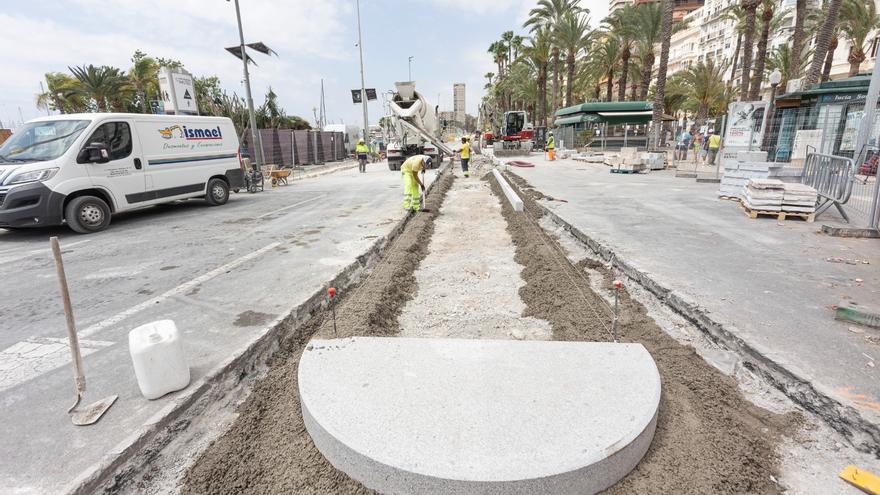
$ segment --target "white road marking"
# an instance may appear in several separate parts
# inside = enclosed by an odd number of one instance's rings
[[[143,302],[102,321],[88,327],[78,332],[81,338],[86,338],[102,330],[112,326],[146,309],[171,297],[188,292],[195,287],[222,274],[239,266],[244,263],[262,255],[280,245],[280,242],[274,242],[256,251],[252,252],[178,286],[158,296]]]
[[[314,201],[323,197],[328,194],[322,194],[315,197],[284,207],[280,208],[256,217],[258,219],[263,218],[267,216],[273,215],[279,212],[283,211]]]
[[[0,351],[0,392],[62,366],[70,362],[70,353],[67,339],[39,337],[32,337]],[[274,242],[258,250],[245,255],[178,286],[158,296],[143,302],[102,321],[78,331],[83,357],[100,349],[114,344],[114,342],[94,341],[84,340],[89,337],[171,297],[186,293],[195,287],[262,255],[282,244]]]
[[[16,344],[0,352],[0,392],[71,362],[68,339],[55,338],[32,338]],[[112,344],[111,342],[80,340],[82,355],[86,356]]]
[[[0,264],[3,264],[21,260],[31,256],[51,253],[50,248],[47,248],[32,250],[21,253],[20,248],[11,249],[0,252]],[[66,243],[62,245],[62,251],[76,246],[91,242],[91,239],[87,239],[70,243]],[[8,254],[10,256],[2,256]]]

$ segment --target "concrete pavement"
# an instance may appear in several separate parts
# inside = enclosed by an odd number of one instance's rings
[[[566,160],[549,163],[536,153],[528,158],[536,168],[509,168],[549,198],[541,204],[607,256],[612,253],[656,293],[693,313],[686,316],[705,326],[710,334],[741,351],[787,394],[867,450],[880,451],[880,334],[868,328],[860,328],[834,319],[834,305],[843,300],[870,302],[880,300],[880,251],[876,240],[835,238],[819,234],[821,223],[812,224],[797,220],[748,219],[736,203],[717,199],[717,184],[701,184],[674,177],[674,170],[632,175],[610,174],[608,167]],[[839,259],[860,261],[852,265]]]
[[[77,485],[87,474],[129,447],[138,435],[170,413],[187,389],[150,402],[140,396],[127,348],[127,332],[138,325],[161,318],[172,318],[181,330],[193,377],[189,390],[208,379],[213,371],[235,359],[266,333],[268,326],[288,314],[390,233],[402,218],[400,177],[381,163],[372,165],[366,175],[349,170],[252,195],[234,194],[227,205],[212,208],[197,199],[117,216],[107,231],[83,237],[63,228],[10,232],[0,230],[0,268],[5,272],[0,290],[0,426],[0,491],[7,493],[54,493]],[[74,427],[65,413],[73,401],[74,391],[61,304],[47,239],[53,234],[60,237],[79,332],[84,350],[88,389],[84,404],[110,394],[119,394],[119,400],[96,426]]]

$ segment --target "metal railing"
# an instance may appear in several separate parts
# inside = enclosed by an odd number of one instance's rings
[[[809,153],[805,159],[802,179],[803,183],[816,189],[819,197],[819,203],[816,210],[816,218],[833,206],[837,209],[845,221],[849,223],[850,218],[844,206],[849,202],[852,196],[855,167],[855,162],[851,158],[815,153]]]

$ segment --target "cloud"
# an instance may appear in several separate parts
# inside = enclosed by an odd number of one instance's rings
[[[525,6],[529,8],[535,3],[535,0],[429,0],[438,6],[459,9],[477,15],[507,12],[520,10]]]

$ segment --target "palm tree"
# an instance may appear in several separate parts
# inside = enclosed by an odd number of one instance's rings
[[[844,0],[839,15],[839,21],[840,31],[851,44],[848,60],[850,64],[849,76],[853,76],[858,73],[860,65],[866,58],[864,47],[868,35],[880,26],[880,17],[877,13],[876,5],[873,0]]]
[[[730,77],[728,81],[728,87],[732,87],[736,72],[741,50],[743,35],[745,28],[745,20],[746,14],[740,5],[733,5],[726,9],[722,16],[723,19],[734,23],[734,30],[737,34],[737,37],[731,66]]]
[[[764,74],[764,70],[766,63],[768,42],[770,38],[770,33],[776,33],[784,22],[788,17],[788,11],[776,13],[774,11],[775,4],[774,0],[764,0],[762,3],[762,28],[755,57],[755,69],[753,72],[749,94],[749,99],[753,101],[759,99],[759,93]]]
[[[77,92],[82,95],[94,100],[98,112],[106,112],[109,105],[118,100],[128,84],[125,74],[117,68],[106,66],[97,67],[91,64],[87,66],[69,67],[69,69],[78,82]]]
[[[559,101],[560,69],[559,65],[560,57],[560,49],[555,42],[558,29],[566,13],[572,13],[589,12],[579,6],[579,0],[538,0],[537,6],[530,10],[529,17],[523,25],[534,31],[541,27],[547,28],[554,42],[551,51],[551,65],[553,72],[553,79],[551,103],[551,112],[555,113]]]
[[[783,76],[778,87],[785,88],[789,80],[792,79],[791,74],[795,74],[795,78],[806,71],[809,58],[812,54],[812,50],[805,53],[800,57],[795,58],[792,46],[785,44],[775,48],[768,58],[765,71],[768,75],[777,69]],[[801,67],[791,67],[795,63],[799,63]]]
[[[745,100],[749,97],[750,77],[752,67],[756,14],[756,9],[762,0],[741,0],[741,4],[742,8],[745,13],[745,29],[743,35],[743,46],[742,69],[740,85],[740,99]]]
[[[843,0],[829,0],[827,12],[821,25],[821,29],[816,37],[815,50],[812,61],[804,81],[804,86],[807,87],[818,82],[824,59],[829,50],[832,55],[834,50],[830,48],[832,38],[836,38],[835,34],[837,27],[837,23],[838,17]]]
[[[653,145],[655,149],[659,147],[661,134],[660,130],[664,108],[665,86],[666,82],[669,54],[670,43],[673,27],[673,0],[663,0],[663,11],[661,41],[661,50],[660,63],[658,69],[657,81],[653,104],[652,121],[652,127],[654,135],[653,141]]]
[[[606,101],[612,101],[612,97],[614,77],[620,61],[621,48],[619,38],[608,32],[602,32],[597,35],[596,43],[592,46],[592,53],[591,64],[595,66],[598,74],[600,77],[597,81],[599,84],[603,78],[606,85]]]
[[[664,41],[662,36],[663,32],[664,13],[662,5],[658,2],[638,4],[633,11],[635,15],[630,25],[630,29],[639,34],[635,37],[636,49],[642,68],[640,95],[641,100],[647,99],[655,61],[654,46]]]
[[[795,22],[792,40],[791,62],[789,67],[791,71],[797,71],[799,72],[789,72],[784,74],[786,80],[799,77],[802,72],[799,71],[804,48],[805,34],[804,24],[807,16],[807,10],[806,0],[796,0],[795,15]]]
[[[634,43],[633,39],[639,35],[633,28],[633,21],[636,15],[634,6],[630,4],[626,4],[614,12],[605,19],[606,29],[618,37],[621,50],[621,75],[619,79],[618,96],[618,101],[624,101],[628,77],[631,56]]]
[[[577,13],[569,13],[563,17],[558,29],[556,41],[559,47],[565,54],[566,74],[566,82],[565,105],[569,106],[573,105],[572,97],[575,74],[575,65],[576,59],[581,50],[586,47],[590,37],[590,33],[589,20],[587,16]]]
[[[681,91],[686,97],[686,102],[691,102],[691,108],[695,113],[695,124],[698,129],[703,126],[713,104],[724,98],[726,90],[723,80],[724,68],[716,65],[711,60],[706,63],[701,61],[677,75],[677,87],[675,92]]]
[[[138,100],[138,105],[142,113],[147,113],[147,88],[154,88],[157,80],[159,67],[156,60],[137,49],[131,59],[133,64],[128,75],[135,90]]]
[[[45,74],[47,85],[45,91],[37,95],[36,100],[36,107],[57,111],[63,114],[87,112],[89,109],[89,101],[79,93],[78,81],[70,75],[59,72],[51,72]]]
[[[542,28],[537,30],[529,41],[530,43],[522,48],[522,58],[534,67],[537,86],[536,122],[541,122],[545,127],[547,124],[547,83],[548,65],[550,60],[551,46],[550,35],[546,29]]]

